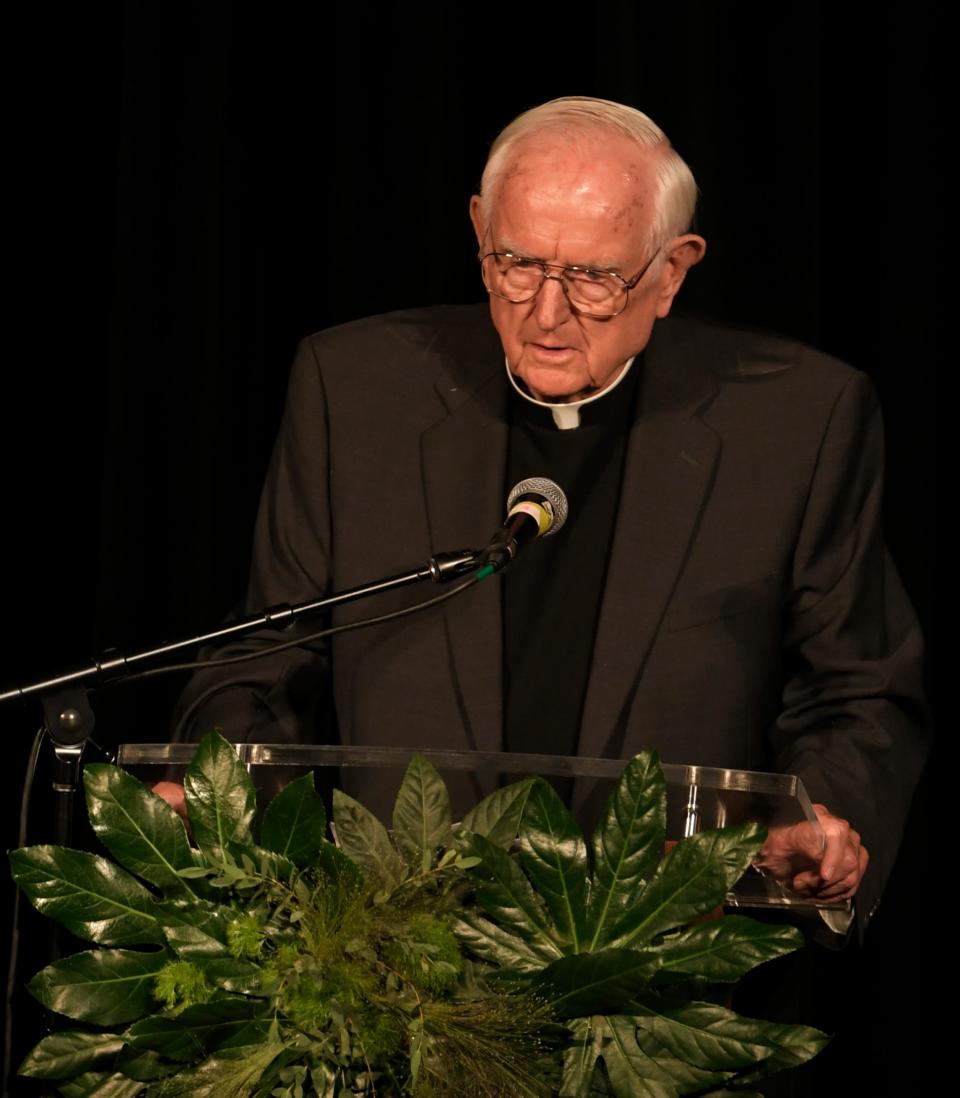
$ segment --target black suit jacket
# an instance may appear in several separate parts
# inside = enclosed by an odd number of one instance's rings
[[[644,360],[637,414],[627,442],[621,497],[584,708],[580,754],[627,758],[643,747],[657,747],[666,761],[797,773],[812,795],[858,827],[872,859],[859,906],[870,913],[890,868],[925,749],[919,679],[921,643],[913,615],[883,545],[881,532],[882,428],[875,397],[865,375],[794,342],[671,319],[658,323]],[[422,565],[435,551],[483,545],[502,519],[510,392],[500,346],[485,306],[409,311],[356,322],[308,338],[297,352],[283,424],[263,493],[246,610],[302,600]],[[317,699],[330,681],[341,742],[499,750],[502,738],[502,645],[500,584],[491,580],[435,612],[334,638],[333,645],[246,665],[244,670],[198,675],[187,697],[197,732],[221,723],[236,740],[309,740],[317,735]],[[425,592],[409,589],[383,598],[377,610],[420,602]],[[343,608],[338,622],[370,615],[369,603]]]

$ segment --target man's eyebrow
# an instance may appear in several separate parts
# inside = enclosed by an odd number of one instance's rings
[[[498,243],[494,242],[495,250],[500,253],[506,253],[520,258],[529,259],[538,259],[540,262],[539,257],[533,256],[523,250],[514,246],[506,240],[502,240]]]
[[[595,262],[580,262],[576,263],[564,264],[564,266],[622,275],[622,264],[614,262],[609,263]],[[540,257],[531,255],[523,250],[513,246],[508,242],[503,240],[498,243],[494,241],[495,250],[499,253],[506,253],[519,258],[541,262],[550,263]]]

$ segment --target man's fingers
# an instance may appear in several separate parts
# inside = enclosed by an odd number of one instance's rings
[[[856,862],[849,872],[829,884],[820,891],[819,897],[825,900],[844,900],[850,898],[856,893],[869,861],[869,855],[865,847],[860,846],[857,851]]]
[[[808,895],[820,892],[823,885],[822,879],[817,871],[809,870],[805,870],[794,877],[791,883],[792,890],[802,895]]]
[[[832,815],[824,805],[818,804],[813,806],[821,826],[824,844],[820,867],[820,875],[826,884],[835,884],[855,874],[859,880],[859,862],[860,836],[845,819]]]
[[[759,864],[781,877],[789,876],[792,871],[797,871],[804,862],[809,863],[810,867],[819,867],[821,861],[823,846],[818,828],[809,822],[804,822],[791,826],[771,829],[761,851]]]
[[[813,806],[821,826],[823,837],[823,850],[820,863],[820,874],[825,882],[831,881],[836,874],[845,855],[849,825],[847,821],[832,815],[821,803]]]
[[[855,894],[869,861],[869,854],[861,844],[860,834],[845,820],[831,814],[823,804],[813,805],[821,826],[824,839],[823,854],[819,869],[822,884],[816,893],[820,899],[837,900],[850,898]]]
[[[783,880],[788,880],[798,894],[829,901],[848,899],[856,892],[870,857],[862,845],[859,833],[845,820],[832,814],[823,804],[813,805],[819,826],[807,822],[771,831],[757,864]]]
[[[177,783],[166,781],[154,783],[152,790],[173,808],[183,820],[186,825],[188,819],[183,786]]]

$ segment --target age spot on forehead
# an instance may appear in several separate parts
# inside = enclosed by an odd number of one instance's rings
[[[630,231],[641,218],[645,203],[638,198],[631,201],[628,205],[618,208],[614,214],[612,220],[613,227],[620,231]]]
[[[508,162],[503,172],[502,179],[502,183],[505,184],[524,174],[524,168],[520,160],[515,159]]]

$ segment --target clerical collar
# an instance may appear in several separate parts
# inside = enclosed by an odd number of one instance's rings
[[[580,400],[567,403],[553,403],[539,400],[534,397],[521,386],[510,369],[507,359],[505,361],[508,378],[515,391],[528,402],[538,407],[550,410],[555,426],[560,430],[578,429],[581,420],[580,409],[589,404],[599,400],[614,390],[627,375],[636,356],[631,356],[626,362],[614,382],[602,390]]]

